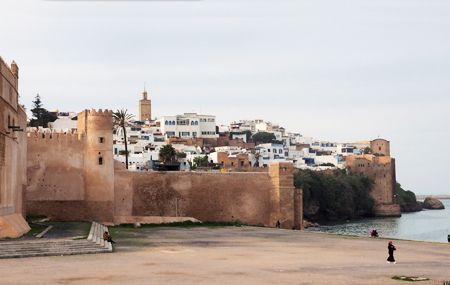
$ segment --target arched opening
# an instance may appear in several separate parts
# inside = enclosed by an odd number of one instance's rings
[[[103,158],[101,157],[100,156],[98,160],[99,164],[99,165],[103,165]]]

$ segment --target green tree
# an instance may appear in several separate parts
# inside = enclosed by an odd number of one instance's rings
[[[366,177],[360,177],[355,173],[348,173],[344,170],[337,169],[331,172],[318,172],[307,169],[301,170],[294,174],[294,184],[295,188],[302,188],[304,201],[307,208],[309,204],[320,205],[320,216],[325,219],[347,219],[354,216],[369,215],[372,213],[372,209],[374,202],[370,194],[374,184],[373,179]]]
[[[174,161],[176,157],[176,151],[173,147],[173,146],[169,144],[162,147],[159,152],[159,159],[165,163],[169,163]]]
[[[195,157],[193,161],[194,161],[196,167],[206,166],[208,163],[208,157],[206,156],[202,157]]]
[[[115,112],[113,112],[114,126],[115,129],[122,129],[124,138],[125,151],[126,165],[126,169],[128,169],[128,154],[127,143],[126,128],[130,123],[133,117],[133,115],[127,113],[127,110],[121,109],[123,110],[118,110]]]
[[[276,142],[276,138],[274,134],[273,133],[263,132],[258,132],[252,136],[253,141],[256,143],[256,142],[269,143]]]
[[[49,113],[47,109],[44,108],[39,94],[37,94],[34,101],[32,101],[33,105],[32,106],[34,107],[30,110],[32,113],[32,118],[30,121],[30,126],[35,127],[41,126],[45,128],[46,128],[49,122],[54,122],[57,118]]]
[[[368,147],[363,148],[363,150],[364,154],[368,154],[371,153],[371,148],[367,146]]]

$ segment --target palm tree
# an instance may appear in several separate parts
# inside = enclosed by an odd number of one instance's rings
[[[127,143],[126,128],[129,124],[134,115],[128,114],[127,115],[127,110],[121,109],[123,110],[118,110],[115,112],[113,112],[114,125],[114,129],[116,130],[118,129],[122,129],[124,138],[125,149],[126,165],[126,169],[128,169],[128,156]]]
[[[166,145],[162,147],[159,152],[159,159],[163,161],[166,163],[173,161],[176,155],[176,152],[172,145]]]

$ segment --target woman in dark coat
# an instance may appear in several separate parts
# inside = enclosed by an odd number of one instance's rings
[[[394,258],[393,253],[396,249],[392,242],[393,241],[389,241],[388,246],[388,250],[389,256],[387,260],[389,262],[391,262],[396,263]]]

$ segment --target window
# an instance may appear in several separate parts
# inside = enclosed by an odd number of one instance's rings
[[[187,119],[177,118],[177,125],[189,125],[189,120]]]
[[[244,166],[244,161],[240,161],[240,166]]]
[[[381,151],[381,147],[379,147],[380,152]]]
[[[235,165],[234,164],[234,162],[231,162],[231,166]]]
[[[285,152],[284,156],[285,154],[285,157],[288,157],[289,156],[288,152]]]
[[[98,159],[99,163],[99,165],[103,165],[103,161],[102,157],[99,157],[99,161]]]
[[[198,125],[198,121],[195,121],[195,125]]]
[[[277,153],[282,154],[283,153],[282,149],[279,149],[279,152]]]
[[[168,125],[169,124],[167,120],[165,121],[165,125]]]
[[[269,152],[272,150],[268,149],[266,150]]]
[[[186,137],[190,136],[190,132],[182,132],[182,136],[185,137]]]
[[[99,143],[104,143],[105,141],[104,137],[99,137]]]
[[[274,150],[273,148],[273,153],[277,153],[275,148]]]

